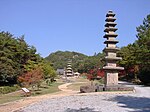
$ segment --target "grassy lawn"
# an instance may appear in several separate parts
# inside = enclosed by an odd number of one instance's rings
[[[47,94],[54,93],[60,91],[58,88],[59,84],[60,85],[64,83],[56,82],[58,83],[53,83],[49,86],[45,85],[47,84],[42,84],[42,86],[38,89],[40,90],[35,90],[34,92],[32,89],[32,95],[34,96]]]
[[[80,90],[80,86],[82,86],[91,85],[91,81],[90,81],[87,79],[81,77],[74,80],[76,81],[72,84],[68,86],[68,88],[75,91],[79,91]],[[93,80],[93,84],[98,83],[99,83],[96,79],[94,82]]]
[[[42,83],[42,85],[39,89],[39,90],[32,91],[34,90],[31,91],[32,95],[30,96],[34,96],[47,94],[54,93],[60,91],[58,88],[59,85],[64,84],[61,82],[57,82],[53,83],[49,86],[44,83],[46,82]],[[0,94],[0,104],[7,103],[8,102],[15,101],[21,99],[23,99],[25,97],[23,91],[18,91],[14,92],[7,94],[2,95],[4,94]],[[31,90],[31,88],[28,89]]]
[[[13,101],[18,100],[23,98],[23,96],[21,92],[22,91],[19,91],[11,93],[8,94],[0,95],[0,104],[1,104]]]
[[[89,84],[87,83],[74,83],[70,85],[69,84],[68,88],[75,91],[79,91],[80,90],[80,86],[84,86]]]

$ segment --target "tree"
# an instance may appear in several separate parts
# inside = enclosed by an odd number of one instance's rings
[[[149,84],[150,82],[150,15],[147,15],[147,18],[144,18],[143,24],[138,27],[137,28],[137,32],[138,32],[137,36],[138,40],[135,42],[138,46],[138,51],[136,57],[137,55],[137,60],[139,60],[139,66],[140,64],[139,73],[139,77],[141,81],[145,84]]]
[[[36,69],[29,71],[26,73],[18,77],[19,84],[20,82],[22,86],[26,86],[27,87],[31,85],[32,85],[32,87],[33,89],[35,85],[39,90],[39,88],[40,84],[43,78],[43,73],[41,68],[39,67],[36,68]]]
[[[125,72],[127,75],[128,80],[135,79],[135,80],[137,79],[138,69],[137,71],[138,65],[138,59],[137,61],[136,56],[137,46],[136,48],[135,44],[129,44],[128,46],[124,47],[120,48],[122,49],[118,52],[119,57],[122,57],[122,60],[118,62],[119,65],[124,67],[125,68]]]
[[[137,28],[137,32],[138,32],[137,36],[138,40],[135,42],[138,46],[139,47],[137,55],[137,59],[140,60],[140,67],[141,65],[142,69],[146,69],[149,70],[150,66],[150,15],[148,15],[147,18],[144,18],[143,24],[138,27]]]
[[[121,50],[118,54],[124,59],[118,63],[120,64],[120,65],[125,67],[125,70],[127,74],[131,74],[132,73],[134,77],[130,77],[134,79],[135,79],[139,78],[144,84],[150,83],[150,51],[150,15],[148,15],[147,18],[144,19],[143,24],[138,27],[137,28],[137,39],[133,44],[129,44],[128,46],[121,48]]]
[[[44,80],[45,79],[47,84],[49,85],[51,85],[49,84],[53,82],[55,77],[57,77],[57,75],[55,71],[51,65],[51,63],[44,61],[44,63],[42,63],[42,68],[44,76]]]
[[[36,51],[35,47],[31,46],[30,46],[25,42],[24,37],[25,36],[18,37],[20,38],[15,37],[11,34],[7,32],[0,32],[0,85],[11,84],[17,83],[17,77],[27,72],[29,68],[29,66],[32,68],[29,69],[34,69],[30,65],[37,65],[41,60],[41,58],[37,53],[36,55]]]

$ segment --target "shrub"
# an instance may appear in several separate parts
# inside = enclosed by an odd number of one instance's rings
[[[0,87],[0,94],[5,94],[16,91],[17,90],[21,87],[18,86],[4,86]]]
[[[19,77],[18,78],[19,83],[20,82],[22,86],[29,87],[27,86],[32,86],[33,89],[35,85],[39,90],[39,87],[43,78],[43,73],[41,68],[39,68],[41,67],[37,68],[26,73]]]

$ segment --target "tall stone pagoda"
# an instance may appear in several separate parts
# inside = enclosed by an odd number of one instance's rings
[[[107,89],[107,88],[111,87],[115,87],[116,86],[117,88],[118,82],[118,71],[123,70],[125,69],[122,67],[118,67],[116,64],[117,61],[122,59],[121,57],[117,57],[116,52],[120,49],[115,45],[118,43],[118,39],[117,41],[116,38],[118,35],[114,32],[117,31],[117,28],[114,27],[118,24],[115,23],[116,17],[115,19],[115,14],[111,10],[106,14],[106,18],[105,22],[106,20],[105,28],[104,32],[106,32],[104,36],[105,39],[106,37],[106,41],[103,43],[107,45],[106,46],[103,51],[107,54],[106,55],[104,59],[105,61],[105,66],[103,68],[105,72],[105,80],[104,82],[106,91]]]
[[[71,64],[71,60],[69,60],[67,64],[66,76],[69,77],[73,76],[73,72]]]

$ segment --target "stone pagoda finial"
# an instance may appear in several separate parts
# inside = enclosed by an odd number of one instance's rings
[[[117,57],[116,52],[120,49],[115,45],[118,43],[118,39],[117,41],[116,38],[118,35],[115,33],[117,30],[118,29],[114,27],[116,26],[115,19],[116,21],[115,15],[111,9],[106,15],[106,19],[105,22],[106,20],[105,28],[104,32],[106,32],[104,36],[105,39],[106,37],[106,41],[103,43],[107,45],[106,46],[103,51],[106,53],[105,59],[103,60],[105,60],[105,64],[106,64],[103,68],[105,71],[105,85],[106,89],[110,86],[114,86],[118,85],[118,72],[119,70],[123,70],[125,68],[121,67],[118,67],[116,64],[117,61],[122,59],[121,57]]]

